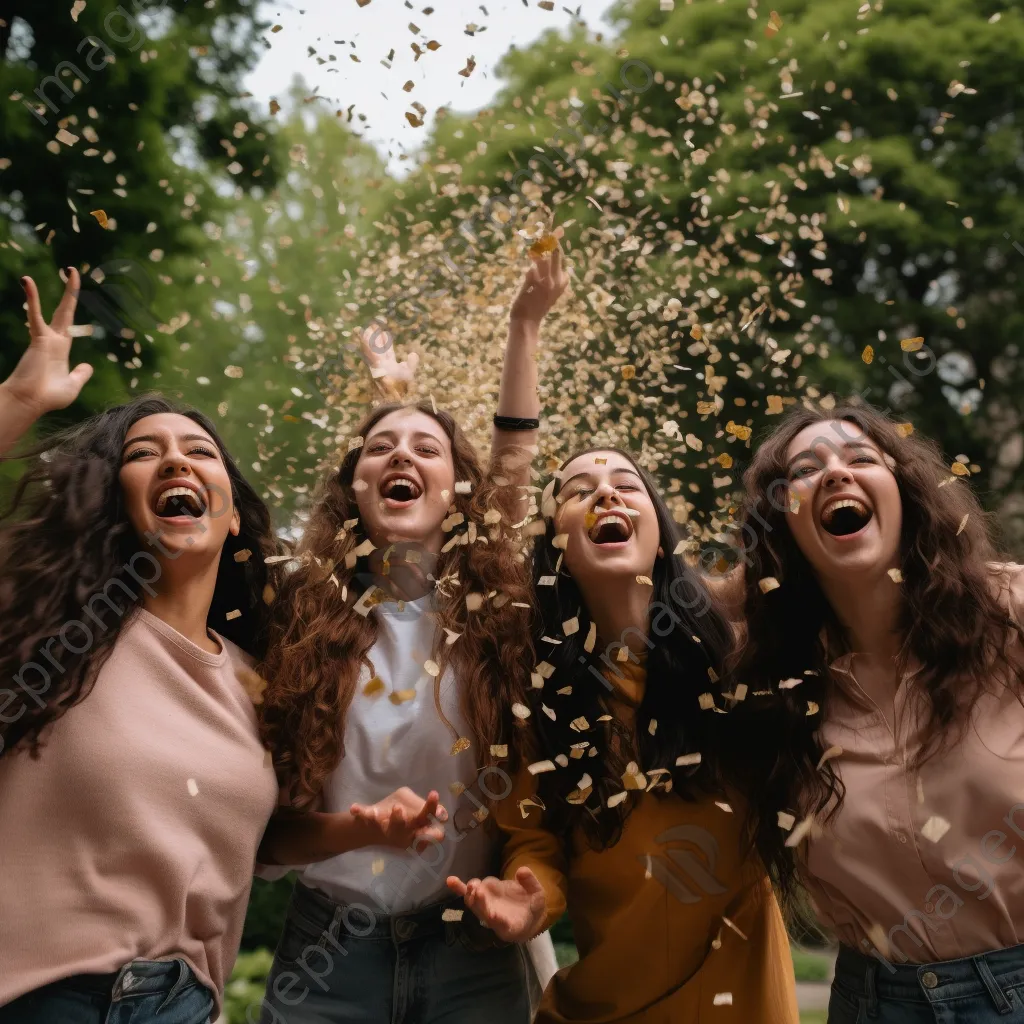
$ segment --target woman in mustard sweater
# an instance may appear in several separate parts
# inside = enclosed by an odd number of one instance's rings
[[[755,851],[755,833],[777,832],[775,872],[789,878],[783,833],[728,785],[732,760],[743,753],[729,745],[729,710],[745,693],[724,694],[717,684],[731,638],[727,625],[694,572],[676,555],[677,530],[650,477],[625,452],[604,449],[581,452],[564,463],[541,501],[548,528],[534,556],[539,638],[532,704],[511,709],[521,723],[519,750],[512,749],[515,789],[497,811],[507,837],[501,878],[448,881],[474,912],[502,938],[521,941],[547,927],[568,909],[581,959],[559,973],[547,989],[538,1024],[671,1024],[709,1021],[742,1024],[795,1024],[798,1018],[787,934],[763,861]]]

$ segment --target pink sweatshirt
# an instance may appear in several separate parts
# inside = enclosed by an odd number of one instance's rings
[[[258,844],[278,798],[275,774],[258,738],[254,708],[235,672],[246,667],[245,654],[222,637],[220,654],[207,653],[150,613],[141,611],[125,626],[91,693],[53,726],[36,761],[22,751],[4,753],[0,765],[0,1006],[40,986],[74,974],[115,972],[133,959],[184,958],[219,1001],[238,951]],[[18,705],[0,688],[0,707],[8,718],[18,715]],[[32,699],[13,687],[19,699]]]

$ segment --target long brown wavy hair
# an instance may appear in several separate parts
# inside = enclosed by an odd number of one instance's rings
[[[280,780],[297,809],[314,806],[327,778],[344,756],[345,722],[362,666],[370,667],[368,654],[377,636],[376,618],[353,608],[370,584],[365,557],[345,560],[366,538],[360,523],[347,530],[343,524],[360,517],[352,482],[362,448],[355,448],[325,475],[297,550],[299,565],[284,578],[275,602],[269,651],[260,673],[269,681],[260,714],[264,743],[271,749]],[[520,450],[508,449],[499,454],[486,474],[474,449],[451,415],[425,404],[381,404],[356,429],[362,438],[384,417],[400,409],[416,409],[437,421],[450,440],[456,481],[471,482],[469,494],[454,493],[451,510],[465,516],[457,529],[465,538],[440,555],[435,570],[439,637],[443,627],[460,635],[453,644],[436,643],[433,657],[440,667],[434,690],[449,665],[460,683],[462,710],[483,764],[496,763],[489,747],[503,742],[503,710],[522,697],[532,663],[529,623],[530,578],[522,548],[520,492],[501,475],[511,458],[522,457]],[[483,602],[471,611],[466,598],[472,594]],[[497,522],[484,521],[488,511],[501,514]]]
[[[270,575],[264,559],[278,550],[268,509],[233,461],[210,420],[197,410],[173,404],[156,394],[110,409],[52,437],[17,457],[29,463],[18,483],[10,506],[0,517],[0,619],[4,624],[4,642],[0,646],[0,678],[7,681],[31,664],[44,666],[51,680],[42,703],[26,699],[15,722],[0,715],[0,756],[21,745],[37,755],[45,728],[88,696],[123,627],[141,604],[143,588],[131,571],[133,558],[150,547],[137,538],[127,515],[119,481],[123,443],[132,425],[146,416],[172,412],[191,418],[212,437],[226,466],[241,526],[238,537],[229,535],[223,548],[208,625],[254,656],[262,656],[268,615],[263,593]],[[83,624],[91,639],[78,654],[66,644],[52,642],[68,624]],[[247,548],[252,554],[238,563],[234,555]],[[231,621],[225,616],[235,608],[244,613]]]
[[[900,559],[902,602],[899,625],[902,637],[901,664],[914,660],[924,667],[916,681],[928,710],[927,740],[918,761],[924,761],[956,738],[980,695],[997,678],[1007,678],[1018,691],[1022,688],[1021,672],[1008,647],[1022,633],[1000,599],[991,563],[997,558],[990,520],[963,478],[953,476],[937,445],[914,434],[903,436],[891,419],[868,405],[859,404],[794,409],[761,444],[743,478],[747,494],[739,523],[743,538],[740,554],[744,567],[746,640],[735,662],[735,681],[747,684],[752,694],[729,715],[741,730],[743,787],[759,795],[758,804],[792,812],[799,808],[828,820],[842,804],[843,788],[828,760],[818,769],[824,751],[818,729],[828,715],[832,683],[828,662],[848,649],[844,632],[786,522],[788,482],[786,452],[797,434],[810,425],[838,419],[856,424],[890,459],[902,503]],[[766,862],[779,863],[783,831],[766,817],[757,841]],[[781,586],[763,594],[758,581],[773,576]],[[802,678],[798,688],[779,689],[780,680]],[[808,700],[818,705],[819,713],[808,716]]]

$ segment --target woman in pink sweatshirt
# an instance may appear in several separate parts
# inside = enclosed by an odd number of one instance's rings
[[[266,558],[277,550],[268,510],[232,461],[208,418],[193,410],[180,410],[160,397],[143,397],[100,414],[34,448],[9,514],[0,519],[0,610],[6,629],[0,652],[0,816],[4,831],[0,876],[0,1024],[121,1024],[202,1024],[219,1014],[221,994],[238,949],[257,848],[279,796],[273,766],[259,739],[253,703],[262,690],[248,657],[262,654],[265,610],[274,593]],[[87,363],[69,369],[70,334],[79,283],[77,271],[69,270],[63,298],[49,326],[42,317],[35,284],[25,277],[31,343],[11,376],[0,385],[0,456],[8,452],[39,416],[72,403],[92,373]],[[340,852],[354,841],[408,846],[418,824],[391,814],[387,833],[340,813],[336,833]]]

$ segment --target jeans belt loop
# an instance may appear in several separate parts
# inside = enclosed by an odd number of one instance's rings
[[[868,1016],[873,1019],[878,1017],[879,1013],[879,1007],[876,984],[878,963],[871,962],[867,967],[865,975],[865,991]]]
[[[1013,1008],[994,976],[988,963],[986,955],[976,955],[971,958],[976,971],[989,994],[995,1007],[999,1013],[1004,1015],[1010,1012]]]

